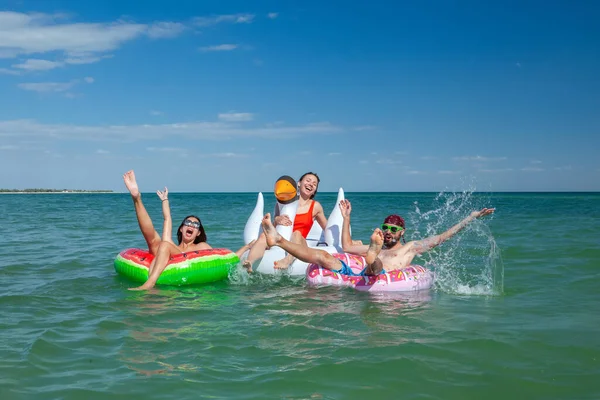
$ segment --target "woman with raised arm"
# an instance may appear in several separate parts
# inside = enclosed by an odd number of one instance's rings
[[[167,188],[163,191],[157,191],[157,195],[161,199],[164,220],[162,238],[154,228],[152,221],[143,204],[134,171],[130,170],[123,175],[124,182],[131,195],[140,229],[147,243],[150,254],[155,256],[149,268],[148,279],[143,285],[129,290],[146,290],[152,288],[167,265],[171,256],[192,251],[213,249],[207,242],[207,236],[199,217],[192,215],[185,217],[177,230],[178,245],[172,241],[172,223]],[[239,249],[236,253],[238,257],[253,246],[254,241]]]

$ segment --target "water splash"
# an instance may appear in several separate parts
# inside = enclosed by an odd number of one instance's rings
[[[432,268],[435,273],[435,288],[448,293],[472,295],[500,295],[503,291],[504,270],[500,253],[493,236],[485,221],[475,220],[459,233],[438,247],[415,259],[415,263],[422,263]],[[408,214],[410,225],[415,227],[409,239],[416,240],[440,234],[469,215],[472,211],[491,206],[489,196],[475,193],[473,188],[460,192],[441,192],[435,198],[432,204],[427,206],[430,211],[422,212],[418,203],[414,202],[414,211]],[[485,217],[488,222],[492,216]]]

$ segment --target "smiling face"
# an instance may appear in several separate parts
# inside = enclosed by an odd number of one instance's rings
[[[303,175],[298,184],[300,196],[305,199],[312,199],[316,194],[318,189],[319,179],[315,174],[311,173],[307,173]]]

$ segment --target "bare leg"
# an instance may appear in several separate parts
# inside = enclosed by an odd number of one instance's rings
[[[286,269],[297,259],[289,253],[284,258],[275,262],[274,269]],[[299,231],[293,231],[290,242],[295,243],[308,247],[307,243],[305,239]]]
[[[285,239],[277,232],[270,219],[270,214],[266,214],[262,221],[262,226],[265,233],[268,246],[279,246],[293,256],[305,262],[317,264],[327,269],[334,270],[339,270],[342,266],[340,261],[325,251],[318,249],[312,249],[303,244],[293,243]]]
[[[124,182],[132,197],[138,222],[140,229],[148,246],[150,253],[156,255],[161,238],[157,231],[154,228],[151,219],[144,206],[141,199],[141,194],[138,187],[133,170],[130,170],[123,175]]]
[[[266,250],[267,246],[266,238],[264,233],[261,233],[250,250],[247,259],[243,262],[242,266],[246,269],[248,273],[252,273],[252,265],[257,259],[262,258]]]
[[[155,286],[156,283],[161,274],[167,266],[169,259],[172,255],[180,254],[181,253],[180,249],[173,244],[165,241],[162,241],[158,247],[157,254],[154,261],[154,267],[150,273],[149,271],[149,277],[147,281],[141,286],[135,288],[131,288],[128,290],[147,290]]]
[[[383,265],[381,261],[378,256],[382,248],[383,243],[384,239],[383,233],[380,229],[376,229],[371,236],[370,244],[365,257],[365,261],[367,265],[365,272],[366,275],[376,275],[380,274],[383,269]]]
[[[148,274],[151,275],[155,265],[156,261],[156,256],[152,261],[149,267],[149,269]]]

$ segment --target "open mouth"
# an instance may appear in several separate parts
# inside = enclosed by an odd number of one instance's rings
[[[194,230],[192,228],[188,228],[185,230],[185,234],[188,236],[191,236],[193,234]]]

